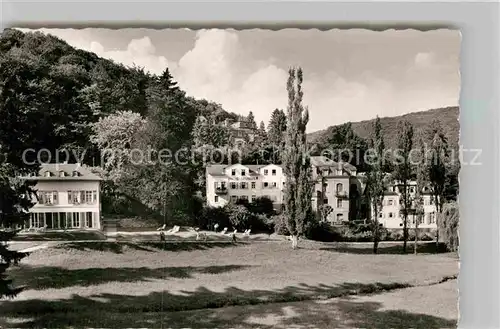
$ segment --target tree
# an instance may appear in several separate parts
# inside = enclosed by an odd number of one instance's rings
[[[229,220],[231,224],[234,228],[241,228],[246,227],[251,216],[251,214],[245,206],[240,204],[228,204],[226,207],[226,211],[228,214]]]
[[[333,212],[333,208],[328,204],[322,204],[319,208],[321,216],[321,220],[324,222],[326,222],[328,220],[328,216]]]
[[[265,125],[263,121],[261,121],[259,126],[258,135],[259,143],[261,146],[266,144],[267,142],[267,133],[265,127]]]
[[[406,253],[408,236],[408,217],[412,207],[412,196],[410,192],[409,184],[412,174],[411,154],[413,146],[413,126],[407,121],[400,121],[398,129],[398,151],[397,160],[400,160],[395,165],[394,177],[403,189],[400,191],[401,199],[401,214],[403,217],[403,251]]]
[[[291,235],[292,241],[292,248],[296,249],[298,245],[298,237],[304,234],[307,223],[312,218],[312,207],[311,203],[312,193],[312,181],[310,165],[310,159],[307,153],[306,136],[306,128],[309,118],[308,110],[302,105],[303,93],[302,89],[303,75],[301,67],[297,69],[293,68],[289,69],[289,75],[287,83],[288,99],[288,108],[287,129],[285,133],[285,147],[283,155],[283,166],[287,182],[287,186],[285,194],[285,212],[287,228]]]
[[[441,223],[441,227],[443,231],[444,235],[443,239],[446,246],[449,251],[457,251],[459,246],[459,208],[457,202],[450,203],[444,204],[443,209],[443,217]]]
[[[140,114],[129,111],[121,111],[102,118],[97,122],[91,125],[93,134],[90,137],[91,142],[95,144],[101,152],[101,159],[104,162],[99,165],[105,170],[105,178],[116,183],[121,179],[132,160],[132,151],[135,144],[136,147],[139,134],[144,132],[147,122]]]
[[[252,111],[250,111],[248,116],[247,116],[246,120],[250,125],[251,128],[256,130],[257,128],[257,126],[254,115]]]
[[[447,167],[449,152],[447,139],[444,133],[441,125],[439,121],[432,121],[430,129],[431,144],[430,151],[430,159],[425,158],[427,165],[429,181],[430,181],[431,192],[434,199],[434,203],[436,206],[437,213],[436,220],[437,227],[436,236],[436,247],[439,248],[439,234],[440,222],[442,218],[443,209],[443,205],[445,201],[445,192],[447,172]]]
[[[284,134],[286,130],[287,123],[287,119],[284,111],[279,109],[275,109],[272,113],[270,121],[268,125],[268,130],[267,134],[268,136],[268,140],[270,144],[276,147],[281,147],[284,142]]]
[[[28,209],[33,205],[31,196],[33,195],[32,184],[24,180],[17,178],[20,173],[24,175],[37,172],[36,167],[31,167],[17,168],[10,164],[4,163],[0,165],[0,299],[7,297],[12,298],[22,291],[22,288],[12,286],[12,279],[8,277],[6,273],[9,267],[17,264],[29,254],[13,250],[10,250],[7,244],[19,231],[18,227],[26,222],[29,217]]]
[[[424,208],[424,202],[423,195],[426,188],[428,184],[426,167],[423,165],[417,165],[416,168],[416,192],[414,200],[415,215],[415,234],[414,253],[417,254],[418,241],[419,235],[419,224],[423,222],[424,216],[425,215]],[[419,159],[423,160],[425,156],[424,139],[421,131],[416,138],[416,142]]]
[[[378,250],[379,236],[379,224],[378,219],[383,207],[384,192],[386,191],[386,176],[383,170],[383,160],[385,146],[381,126],[380,119],[377,115],[374,125],[374,137],[371,141],[370,169],[367,175],[367,192],[373,211],[373,252],[376,254]]]

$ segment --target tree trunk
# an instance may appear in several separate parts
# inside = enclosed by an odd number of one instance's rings
[[[439,235],[440,223],[439,221],[441,216],[440,212],[436,212],[436,227],[437,225],[436,234],[436,253],[440,252],[439,251]]]
[[[296,235],[291,235],[292,249],[297,249],[298,245],[298,236]]]
[[[408,220],[406,210],[405,208],[405,213],[403,217],[403,253],[406,253],[407,249],[408,231],[407,224]]]
[[[373,248],[373,253],[376,254],[377,254],[378,250],[379,236],[379,225],[378,220],[375,220],[374,226],[375,224],[373,238],[374,243]]]
[[[414,248],[414,252],[415,256],[417,254],[418,240],[418,232],[419,234],[418,228],[418,224],[419,218],[417,218],[415,222],[415,233]]]

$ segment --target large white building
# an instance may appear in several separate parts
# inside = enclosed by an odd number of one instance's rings
[[[281,167],[273,164],[263,165],[253,165],[234,164],[230,165],[211,165],[206,167],[206,193],[208,205],[215,207],[221,207],[230,202],[235,202],[240,199],[246,200],[250,202],[254,201],[257,197],[267,197],[272,200],[276,207],[280,207],[284,199],[284,189],[286,185],[285,178]]]
[[[101,229],[100,184],[101,178],[89,171],[89,169],[79,164],[43,164],[37,176],[23,177],[26,179],[36,181],[35,189],[36,195],[33,201],[35,202],[34,206],[29,210],[30,216],[29,222],[25,224],[25,228],[45,228],[49,230],[66,229]]]

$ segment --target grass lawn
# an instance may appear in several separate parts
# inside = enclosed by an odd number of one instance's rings
[[[68,243],[33,252],[20,266],[11,270],[16,284],[26,285],[26,289],[14,300],[0,302],[0,318],[6,318],[5,327],[83,327],[216,328],[259,328],[290,327],[296,314],[305,314],[297,322],[299,328],[311,328],[311,322],[321,328],[350,327],[398,327],[397,322],[408,324],[414,320],[413,327],[426,328],[454,327],[456,319],[439,313],[432,306],[411,309],[412,304],[431,303],[423,293],[409,293],[411,288],[432,293],[438,286],[449,285],[450,281],[437,285],[442,279],[456,276],[458,272],[458,260],[455,254],[436,254],[404,255],[396,253],[393,245],[381,246],[381,253],[375,256],[358,250],[365,248],[369,251],[370,245],[355,245],[356,252],[349,252],[350,245],[327,244],[301,241],[301,250],[292,250],[289,243],[284,241],[260,242],[243,242],[236,245],[225,242],[189,243],[104,242],[90,243]],[[445,296],[455,303],[446,302],[447,306],[456,313],[456,289],[449,289]],[[324,326],[325,317],[320,314],[322,309],[329,314],[332,325]],[[385,316],[391,319],[390,326],[384,326],[380,319]],[[411,297],[398,297],[397,292],[405,292]],[[377,297],[381,300],[357,300]],[[293,313],[283,314],[283,308]],[[409,286],[417,287],[397,290]]]

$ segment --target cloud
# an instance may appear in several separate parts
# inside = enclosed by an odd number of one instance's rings
[[[287,109],[286,83],[288,66],[300,64],[304,69],[304,105],[308,106],[310,113],[309,131],[319,130],[335,124],[370,119],[376,116],[393,116],[412,111],[458,104],[459,84],[458,59],[449,57],[454,54],[455,40],[439,51],[442,41],[426,45],[434,52],[424,52],[422,44],[432,35],[423,33],[419,40],[409,38],[408,45],[395,48],[378,46],[383,41],[386,45],[399,44],[403,35],[392,36],[382,33],[368,37],[360,32],[358,36],[334,39],[341,47],[327,56],[321,56],[321,50],[330,36],[322,34],[326,39],[318,38],[316,44],[310,35],[306,36],[309,51],[304,51],[300,41],[294,40],[299,34],[282,38],[272,31],[273,42],[263,42],[272,34],[253,34],[251,39],[248,34],[231,30],[210,29],[197,31],[195,39],[183,41],[183,49],[189,49],[173,60],[166,57],[163,51],[158,50],[146,33],[135,38],[127,37],[126,31],[121,35],[127,46],[121,49],[109,49],[108,42],[96,32],[92,34],[87,30],[45,30],[58,36],[73,46],[94,52],[98,55],[130,66],[134,64],[143,67],[153,73],[160,73],[167,67],[188,95],[220,103],[226,110],[244,115],[253,112],[257,122],[263,121],[267,124],[274,108]],[[365,40],[363,47],[359,47],[360,40]],[[370,56],[361,55],[371,50]],[[176,47],[176,43],[172,45],[167,43],[167,47]],[[339,31],[339,37],[344,35]]]
[[[168,67],[174,66],[174,63],[169,63],[166,57],[156,54],[156,49],[149,37],[143,37],[142,39],[132,39],[125,50],[107,50],[98,42],[92,41],[88,50],[104,58],[110,59],[128,66],[136,66],[143,67],[148,71],[155,74],[160,74]]]

